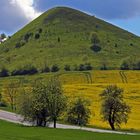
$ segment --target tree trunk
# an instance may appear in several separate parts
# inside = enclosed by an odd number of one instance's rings
[[[11,102],[11,106],[12,112],[14,110],[14,106]]]
[[[113,122],[111,121],[109,121],[109,123],[111,127],[112,130],[115,130],[115,127]]]
[[[56,118],[54,118],[53,122],[54,120],[54,128],[56,128]]]

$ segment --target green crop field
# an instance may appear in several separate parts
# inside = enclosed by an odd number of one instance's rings
[[[72,130],[54,129],[45,128],[33,127],[27,127],[15,124],[9,123],[4,121],[0,121],[0,140],[73,140],[105,140],[103,139],[112,140],[139,140],[140,138],[140,136],[139,135],[133,136],[128,135],[112,134],[97,133],[89,132],[78,130]]]

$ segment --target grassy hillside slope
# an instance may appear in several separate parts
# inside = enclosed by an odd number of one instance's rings
[[[140,50],[140,38],[128,32],[110,24],[93,16],[88,15],[84,13],[70,8],[62,7],[57,7],[49,10],[26,26],[18,32],[13,35],[9,40],[4,43],[0,45],[0,64],[6,67],[11,70],[21,67],[25,65],[30,64],[34,65],[40,70],[46,62],[50,67],[54,64],[58,64],[62,68],[66,64],[73,66],[77,64],[78,65],[82,63],[91,63],[95,68],[99,69],[104,62],[107,66],[111,68],[119,68],[122,61],[130,57],[139,58]],[[100,41],[101,51],[97,53],[90,49],[92,45],[91,43],[90,36],[93,32],[97,34]]]

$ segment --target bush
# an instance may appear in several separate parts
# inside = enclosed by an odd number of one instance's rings
[[[96,33],[92,33],[91,36],[91,43],[95,45],[100,44],[100,39],[99,39],[97,34]]]
[[[19,41],[17,44],[16,42],[15,48],[20,48],[21,47],[21,43]]]
[[[38,72],[38,70],[33,66],[27,65],[22,68],[17,70],[14,70],[11,74],[12,76],[19,75],[32,75]]]
[[[80,71],[84,71],[85,69],[85,68],[84,64],[80,64],[79,67],[78,71],[79,70]]]
[[[34,33],[27,33],[24,35],[24,39],[27,43],[29,39],[33,34]]]
[[[77,71],[86,71],[94,69],[93,68],[90,63],[84,63],[86,64],[81,64],[78,66],[76,65],[74,70]]]
[[[58,72],[59,71],[59,67],[57,65],[53,65],[51,69],[51,72]]]
[[[118,46],[117,42],[114,46],[117,48]]]
[[[91,50],[95,51],[93,52],[97,52],[101,51],[100,43],[100,39],[99,39],[97,34],[96,33],[92,33],[91,36],[91,44],[92,42]]]
[[[40,38],[40,34],[38,33],[35,34],[35,39],[39,39]]]
[[[58,37],[58,42],[60,42],[60,37]]]
[[[90,63],[85,63],[85,70],[92,70],[93,68]]]
[[[48,66],[44,66],[46,67],[42,70],[43,74],[45,71],[45,73],[50,72],[50,68]]]
[[[91,51],[92,50],[95,52],[100,52],[101,51],[101,47],[100,46],[96,44],[95,46],[95,44],[91,47]]]
[[[8,77],[9,76],[8,71],[6,68],[2,68],[0,71],[0,77]]]
[[[129,70],[130,68],[129,69],[129,65],[125,60],[121,65],[120,69],[123,70]]]
[[[70,65],[65,65],[64,68],[65,71],[71,71]]]
[[[67,115],[67,117],[68,115],[67,120],[69,123],[81,126],[83,126],[87,124],[90,117],[91,112],[90,111],[88,107],[89,106],[89,102],[80,98],[76,100],[72,105],[68,111]]]
[[[108,70],[107,66],[105,65],[107,64],[103,64],[100,69],[101,70]]]
[[[4,102],[0,102],[0,107],[7,107],[7,104]]]
[[[19,48],[25,45],[26,42],[23,40],[19,41],[21,42],[16,43],[15,48]]]
[[[42,31],[42,28],[39,28],[38,32],[41,33],[42,33],[43,29]]]

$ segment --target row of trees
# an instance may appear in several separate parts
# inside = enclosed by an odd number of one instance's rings
[[[4,93],[3,95],[6,100],[10,105],[13,111],[17,109],[20,114],[24,117],[24,120],[32,122],[36,125],[39,126],[45,126],[49,122],[54,122],[54,128],[56,128],[56,123],[59,118],[63,116],[67,122],[77,125],[82,126],[87,124],[91,114],[89,107],[90,107],[90,102],[81,98],[76,98],[76,100],[71,103],[69,98],[64,95],[63,91],[62,86],[58,79],[54,78],[51,78],[46,84],[42,81],[36,81],[29,87],[24,87],[24,89],[22,84],[18,82],[13,82],[9,84],[7,84],[4,88]],[[103,120],[108,122],[113,131],[117,128],[115,127],[120,127],[120,124],[125,123],[127,123],[128,119],[128,116],[131,110],[129,106],[124,102],[123,91],[124,93],[123,89],[120,88],[115,85],[111,86],[108,86],[100,95],[102,102],[101,112]]]
[[[121,65],[120,69],[123,70],[140,70],[140,61],[138,61],[134,60],[136,61],[130,60],[129,59],[124,61],[123,62]]]
[[[23,75],[32,75],[38,73],[39,73],[39,71],[35,66],[31,65],[28,64],[28,65],[23,66],[22,68],[16,69],[11,72],[7,71],[9,70],[3,67],[2,69],[1,67],[0,73],[0,77],[6,77],[12,75],[10,76]],[[76,71],[83,71],[92,70],[93,68],[90,63],[84,63],[86,64],[75,65],[73,70]],[[41,69],[41,73],[57,72],[60,70],[59,66],[54,64],[54,65],[51,66],[53,67],[50,67],[45,64],[43,68]],[[65,65],[64,68],[65,71],[72,71],[72,69],[70,65]]]
[[[25,65],[24,67],[17,69],[16,69],[11,72],[7,71],[9,70],[3,67],[2,69],[1,67],[0,73],[0,77],[17,76],[15,75],[32,75],[40,72],[38,70],[35,66],[31,65]],[[50,68],[46,66],[45,68],[41,70],[41,73],[48,72],[55,72],[59,71],[59,67],[56,65],[52,65],[52,67]]]

